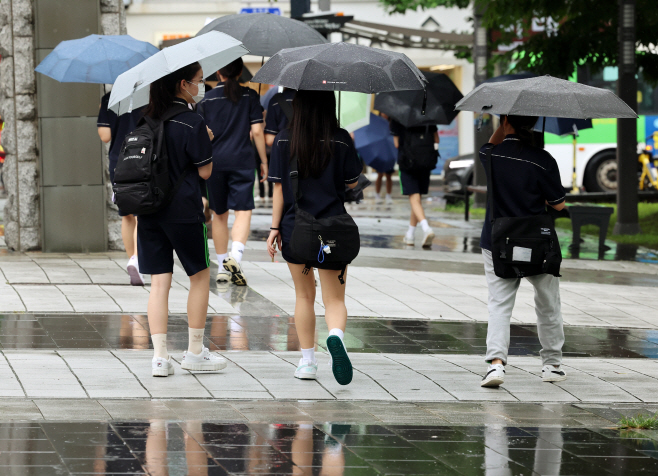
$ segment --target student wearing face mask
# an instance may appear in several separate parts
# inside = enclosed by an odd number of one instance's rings
[[[216,278],[218,282],[231,282],[239,286],[245,286],[247,282],[241,266],[244,249],[249,234],[252,211],[255,207],[254,200],[255,171],[256,166],[251,140],[252,136],[257,149],[263,183],[267,179],[268,173],[266,150],[263,127],[263,110],[257,93],[250,88],[241,86],[238,81],[243,69],[243,59],[238,59],[218,71],[219,83],[197,107],[197,112],[205,119],[206,123],[215,135],[213,142],[213,173],[207,182],[210,206],[213,212],[212,227],[212,236],[220,269]],[[229,209],[235,211],[235,220],[231,232],[232,244],[230,254],[228,250],[229,233],[228,224]]]
[[[171,356],[167,352],[168,300],[174,266],[174,250],[190,280],[187,309],[189,332],[188,350],[182,355],[181,368],[193,371],[215,371],[226,367],[226,361],[203,346],[204,332],[208,306],[210,278],[208,244],[199,178],[207,179],[212,171],[212,135],[201,116],[188,109],[190,104],[194,104],[202,98],[204,90],[203,72],[199,63],[194,63],[153,82],[150,87],[150,101],[144,114],[157,121],[164,117],[172,107],[182,111],[164,122],[164,139],[169,161],[170,183],[177,183],[184,177],[168,205],[153,214],[140,215],[137,237],[139,266],[143,273],[152,275],[148,307],[148,319],[154,350],[152,362],[152,376],[166,377],[174,373]]]

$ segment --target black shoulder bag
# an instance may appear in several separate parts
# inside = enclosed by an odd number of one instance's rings
[[[346,266],[356,258],[360,250],[360,236],[358,227],[351,216],[347,213],[327,218],[318,219],[298,206],[301,195],[299,186],[298,162],[296,157],[292,157],[290,164],[290,174],[295,202],[295,222],[290,241],[288,245],[290,253],[293,257],[305,262],[304,274],[308,274],[310,268],[314,266],[322,269],[323,264],[342,264],[342,271],[338,278],[343,285]]]
[[[491,147],[487,151],[488,191],[488,200],[492,230],[492,255],[495,275],[501,278],[519,278],[543,274],[550,274],[559,278],[560,265],[562,260],[560,247],[552,218],[548,214],[524,217],[494,217],[494,189],[493,185]]]

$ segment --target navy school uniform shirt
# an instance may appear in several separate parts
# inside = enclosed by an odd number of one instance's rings
[[[201,223],[205,222],[199,177],[197,169],[212,162],[212,147],[203,118],[195,112],[191,110],[180,114],[165,122],[164,133],[169,161],[169,172],[171,181],[174,185],[184,172],[189,170],[183,182],[169,205],[161,211],[151,214],[139,216],[140,220],[174,223]],[[174,101],[187,107],[187,102],[178,98]]]
[[[295,96],[296,91],[291,89],[287,89],[276,95],[270,100],[267,111],[265,126],[265,133],[268,134],[276,135],[283,130],[287,128],[288,122],[287,117],[279,105],[279,100],[283,99],[291,104]]]
[[[302,196],[298,205],[316,218],[326,218],[342,214],[346,212],[344,205],[346,184],[351,184],[357,181],[363,168],[349,133],[343,129],[339,129],[334,136],[333,145],[333,155],[328,165],[319,178],[305,178],[299,180],[299,185]],[[283,243],[289,243],[295,219],[294,200],[290,175],[290,153],[289,130],[285,129],[276,136],[272,149],[268,181],[282,184],[284,203],[283,217],[280,226]]]
[[[263,123],[263,109],[260,104],[258,94],[251,88],[241,87],[242,95],[238,102],[234,103],[224,95],[224,83],[219,83],[216,88],[207,93],[197,107],[197,113],[201,115],[214,134],[214,138],[212,142],[213,152],[213,171],[246,170],[252,170],[256,168],[255,154],[250,139],[251,124]]]
[[[111,139],[109,151],[109,163],[110,179],[113,184],[114,173],[122,145],[126,135],[136,129],[138,122],[143,116],[145,107],[135,109],[130,113],[126,113],[118,116],[112,111],[108,109],[108,105],[111,93],[106,93],[101,100],[101,104],[97,121],[97,127],[109,127],[111,130]]]
[[[479,150],[479,156],[488,178],[487,163],[487,150],[491,149],[492,171],[494,187],[494,217],[522,217],[546,214],[546,201],[551,205],[560,204],[565,198],[565,191],[562,185],[559,170],[555,159],[545,150],[526,144],[520,140],[519,135],[509,134],[499,146],[488,143]],[[491,211],[488,203],[480,243],[481,248],[491,251]]]

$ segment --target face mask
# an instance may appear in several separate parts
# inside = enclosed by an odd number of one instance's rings
[[[194,84],[198,87],[198,94],[193,96],[187,91],[186,91],[192,98],[196,105],[197,104],[205,97],[205,85],[203,84],[198,84],[191,82],[187,81],[189,82],[187,83]]]

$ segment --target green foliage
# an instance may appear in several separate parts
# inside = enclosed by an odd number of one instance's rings
[[[632,417],[624,417],[620,419],[619,424],[619,428],[626,429],[658,429],[658,414],[652,415],[639,414]]]
[[[518,31],[528,31],[533,20],[550,18],[559,23],[557,28],[547,28],[542,32],[526,37],[526,41],[513,50],[491,56],[489,66],[500,62],[504,72],[531,71],[540,75],[547,74],[568,79],[573,74],[575,65],[588,65],[593,73],[599,72],[603,67],[616,65],[618,53],[617,31],[618,21],[618,0],[473,0],[476,5],[485,9],[483,17],[484,24],[496,33],[490,37],[489,45],[492,51],[503,45],[511,44],[518,36]],[[637,0],[636,8],[637,14],[636,29],[637,47],[636,62],[637,68],[642,70],[645,81],[658,84],[658,52],[655,45],[658,28],[658,10],[655,0]],[[402,13],[406,11],[439,7],[469,8],[470,2],[465,0],[380,0],[391,13]],[[470,48],[457,48],[457,57],[470,58]]]

